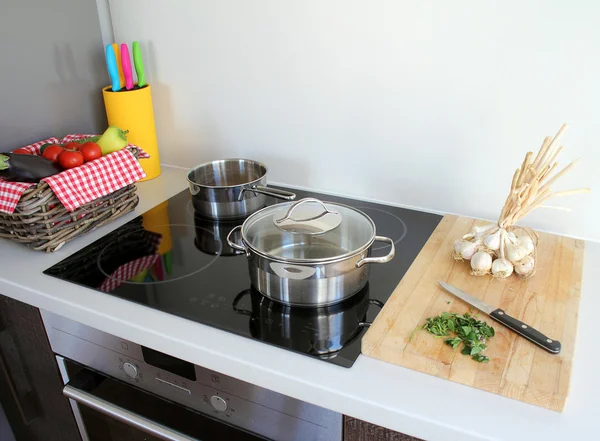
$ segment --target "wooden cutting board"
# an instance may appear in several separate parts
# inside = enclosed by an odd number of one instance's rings
[[[362,340],[362,353],[367,356],[553,410],[562,411],[568,394],[578,314],[584,249],[584,241],[541,233],[537,251],[537,273],[526,281],[513,275],[507,279],[471,276],[469,263],[456,261],[451,256],[454,241],[468,232],[476,221],[470,218],[449,215],[444,217],[391,296]],[[445,344],[443,338],[437,338],[423,330],[412,332],[428,318],[446,311],[464,313],[469,311],[469,306],[439,287],[437,280],[445,281],[495,306],[503,308],[507,313],[536,328],[550,337],[562,341],[562,352],[558,355],[552,355],[512,332],[482,313],[479,317],[495,327],[496,335],[489,342],[485,353],[490,359],[489,363],[478,363]]]

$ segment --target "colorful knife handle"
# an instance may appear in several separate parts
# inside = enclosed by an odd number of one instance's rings
[[[123,71],[125,78],[126,89],[130,91],[133,87],[133,80],[131,62],[129,51],[127,46],[124,42],[121,46],[121,57],[122,61]]]
[[[117,43],[113,43],[112,46],[116,57],[119,76],[120,83],[120,87],[121,89],[125,87],[125,79],[122,66],[121,56],[119,46]]]
[[[138,82],[138,86],[141,87],[145,86],[146,84],[143,60],[142,58],[140,46],[138,41],[134,41],[132,45],[133,56],[134,64],[137,76]]]
[[[112,45],[108,44],[106,47],[106,58],[108,69],[112,84],[112,91],[116,92],[121,90],[116,57]]]

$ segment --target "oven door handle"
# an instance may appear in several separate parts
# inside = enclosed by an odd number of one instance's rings
[[[181,433],[164,426],[109,402],[71,385],[67,384],[63,389],[63,395],[81,404],[126,424],[166,441],[201,441],[195,438],[191,438]]]

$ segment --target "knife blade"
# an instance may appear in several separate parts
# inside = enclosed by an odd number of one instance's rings
[[[502,324],[514,332],[553,354],[558,354],[561,350],[561,343],[557,340],[553,340],[532,327],[512,317],[500,308],[496,308],[477,298],[453,286],[438,280],[441,287],[450,293],[472,306],[480,310],[488,315],[494,320]]]

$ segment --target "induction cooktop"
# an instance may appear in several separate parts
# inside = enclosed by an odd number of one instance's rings
[[[45,271],[49,275],[168,313],[345,367],[351,367],[360,353],[362,337],[440,221],[442,216],[413,210],[311,192],[294,190],[298,199],[311,196],[326,201],[337,202],[358,208],[373,219],[378,235],[393,238],[397,253],[390,263],[372,265],[369,281],[365,288],[344,302],[324,308],[289,307],[266,298],[251,286],[246,256],[228,246],[226,235],[244,220],[218,222],[195,215],[188,189],[132,220]],[[372,249],[372,256],[387,255],[390,245],[375,243]],[[277,199],[267,198],[267,205],[278,203]]]

